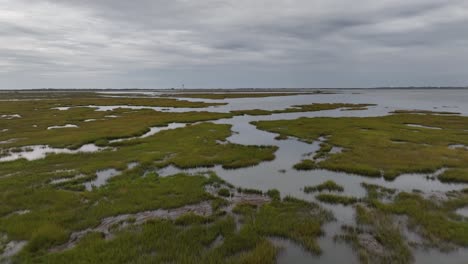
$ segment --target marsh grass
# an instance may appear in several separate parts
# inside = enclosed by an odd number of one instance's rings
[[[224,188],[223,188],[218,191],[218,195],[225,197],[230,197],[231,195],[230,191],[228,190],[230,189]]]
[[[356,205],[356,221],[358,224],[358,228],[348,227],[341,228],[345,234],[338,236],[338,239],[346,241],[350,243],[358,253],[361,263],[410,263],[414,260],[411,251],[398,225],[393,220],[392,216],[373,209],[368,209],[361,205]]]
[[[323,136],[328,136],[327,144],[344,148],[346,151],[330,155],[323,161],[314,163],[310,160],[304,160],[293,167],[297,169],[310,169],[321,168],[336,171],[340,171],[374,177],[384,176],[386,179],[390,180],[404,173],[431,173],[441,168],[449,168],[441,179],[448,181],[465,181],[468,161],[468,151],[461,149],[451,149],[447,146],[454,144],[468,145],[468,133],[465,129],[468,123],[468,117],[449,115],[419,114],[395,114],[390,116],[376,117],[351,117],[331,118],[327,117],[311,118],[301,118],[294,120],[265,121],[253,122],[257,128],[282,135],[296,137],[307,142],[313,142]],[[442,130],[409,127],[405,124],[416,124],[431,127],[440,127]],[[395,144],[394,141],[407,142],[404,144]]]
[[[370,184],[363,184],[367,191],[367,196],[366,200],[368,207],[357,205],[356,210],[357,223],[371,225],[379,217],[384,216],[389,219],[389,215],[404,215],[408,217],[407,227],[421,235],[425,239],[424,246],[436,247],[442,250],[448,250],[453,249],[453,245],[468,246],[468,223],[459,216],[454,213],[458,208],[462,208],[468,205],[468,194],[463,191],[454,191],[447,193],[447,199],[443,200],[432,200],[429,198],[424,198],[423,193],[419,192],[408,193],[404,192],[396,193],[396,190]],[[382,203],[382,199],[388,200]]]
[[[239,193],[252,194],[263,195],[263,191],[255,189],[249,188],[239,188],[241,187],[237,188],[237,190]]]
[[[316,191],[320,192],[325,190],[330,192],[334,191],[339,192],[343,192],[344,190],[344,188],[342,186],[331,180],[328,180],[321,184],[314,186],[305,186],[304,188],[304,192],[307,193],[316,192]]]
[[[52,154],[43,159],[31,161],[21,160],[0,163],[0,233],[7,234],[9,240],[24,240],[29,242],[18,258],[25,262],[43,256],[49,248],[65,243],[72,232],[95,226],[105,217],[158,209],[170,209],[207,200],[213,200],[213,207],[221,208],[226,203],[205,192],[204,186],[212,184],[231,186],[213,175],[208,177],[179,175],[164,178],[145,173],[171,164],[180,168],[207,167],[221,165],[226,168],[235,168],[255,165],[264,160],[273,160],[276,147],[260,146],[246,146],[234,144],[218,144],[218,140],[224,140],[231,135],[230,126],[202,123],[179,129],[163,131],[150,137],[109,144],[109,139],[141,135],[151,126],[179,122],[197,122],[232,116],[231,114],[194,112],[182,113],[163,113],[150,110],[133,110],[121,109],[108,112],[98,112],[88,108],[74,108],[64,111],[49,109],[53,107],[98,104],[136,104],[177,106],[182,107],[207,105],[167,99],[159,100],[147,99],[105,99],[99,102],[86,98],[71,98],[73,99],[18,102],[5,102],[0,105],[0,113],[18,113],[23,117],[12,120],[0,120],[0,125],[10,129],[0,135],[0,141],[13,135],[23,139],[2,147],[16,149],[24,145],[46,144],[57,147],[75,148],[87,143],[97,142],[111,148],[97,153],[61,154]],[[120,170],[122,174],[109,180],[106,185],[86,192],[82,183],[95,179],[97,171],[109,168]],[[78,124],[80,128],[71,130],[46,130],[49,125],[59,125],[66,123]],[[120,117],[97,122],[83,122],[88,118],[101,119],[110,114]],[[26,209],[30,210],[29,214],[5,217],[13,212]],[[202,221],[193,216],[186,216],[185,223]],[[65,178],[71,180],[53,185],[51,181]],[[128,170],[127,165],[136,162],[140,165]],[[91,235],[93,243],[102,243]]]
[[[375,200],[380,200],[383,198],[390,198],[396,193],[396,189],[387,188],[379,185],[371,184],[362,181],[361,186],[366,189],[367,193],[367,198],[372,201]]]
[[[446,243],[454,243],[461,246],[468,246],[468,222],[462,220],[454,216],[453,211],[468,204],[468,199],[466,195],[453,199],[447,201],[440,205],[431,200],[425,199],[417,193],[399,193],[396,197],[394,202],[390,204],[385,204],[379,203],[375,204],[377,208],[385,212],[396,214],[400,214],[407,215],[409,219],[409,225],[419,232],[426,239],[432,244],[442,248],[446,247]]]
[[[227,200],[208,193],[206,187],[225,188],[230,192],[234,187],[213,174],[188,176],[184,174],[160,177],[154,172],[159,168],[171,165],[181,168],[208,167],[220,165],[227,169],[252,166],[266,160],[272,160],[277,147],[267,146],[247,146],[229,143],[219,144],[231,135],[231,126],[209,123],[199,123],[182,128],[163,131],[150,137],[113,143],[109,143],[112,139],[143,135],[151,126],[163,126],[173,122],[192,123],[230,117],[232,113],[187,112],[183,113],[168,113],[146,110],[118,109],[106,112],[98,112],[93,109],[75,106],[100,105],[138,105],[172,107],[205,107],[211,104],[182,101],[166,98],[162,99],[142,98],[104,98],[94,95],[71,95],[58,98],[47,98],[23,102],[11,101],[0,104],[0,114],[20,114],[21,118],[9,120],[0,120],[0,127],[8,129],[0,134],[1,141],[16,137],[22,139],[1,147],[15,150],[25,146],[41,144],[75,149],[86,143],[95,143],[108,149],[93,153],[65,154],[52,154],[34,161],[19,160],[0,163],[0,234],[8,234],[8,240],[28,241],[27,246],[12,261],[20,263],[99,263],[196,262],[200,263],[243,262],[255,262],[262,259],[273,263],[277,250],[265,237],[276,236],[289,238],[316,253],[320,252],[316,239],[321,233],[321,225],[332,217],[317,205],[287,197],[282,200],[277,190],[268,191],[274,202],[241,214],[244,219],[240,232],[236,232],[236,224],[233,218],[222,210],[230,204]],[[141,224],[130,217],[123,227],[120,223],[112,228],[113,239],[107,241],[100,233],[90,233],[73,248],[62,252],[50,253],[50,249],[66,243],[72,233],[98,226],[104,218],[126,214],[131,214],[152,210],[177,208],[204,201],[210,202],[214,212],[211,216],[200,216],[193,213],[186,214],[173,221],[163,220],[152,220]],[[123,173],[112,178],[103,186],[86,191],[83,184],[96,178],[96,171],[113,168]],[[48,126],[68,124],[75,124],[80,128],[64,130],[47,130]],[[223,237],[222,244],[212,247],[212,243],[219,236]],[[50,109],[63,106],[77,107],[65,111]],[[244,193],[261,194],[260,190],[246,189]],[[10,213],[28,209],[29,213],[19,215]],[[136,167],[129,169],[128,163],[139,163]],[[70,180],[52,184],[57,178]],[[99,120],[94,122],[84,122],[89,119]],[[118,118],[108,118],[111,114]]]
[[[232,116],[231,114],[219,113],[197,112],[173,113],[159,112],[151,110],[133,110],[119,109],[109,112],[98,111],[88,108],[74,108],[65,111],[53,110],[48,107],[40,104],[35,112],[32,107],[26,103],[26,107],[20,106],[13,106],[9,111],[21,112],[22,118],[11,120],[6,120],[0,119],[0,126],[9,129],[6,133],[0,133],[0,141],[16,138],[19,139],[2,145],[3,149],[13,149],[20,147],[34,145],[48,145],[59,148],[66,148],[76,149],[86,144],[93,143],[102,146],[106,146],[110,140],[124,138],[138,137],[149,131],[150,127],[161,126],[165,126],[172,122],[183,123],[191,123],[218,119]],[[63,125],[66,124],[73,124],[78,126],[78,128],[70,129],[59,129],[47,130],[49,126]],[[91,122],[84,122],[88,119],[96,119],[99,121]],[[116,118],[107,118],[108,115],[114,115],[119,116]],[[5,106],[1,105],[0,109],[0,110]]]
[[[360,199],[353,197],[340,195],[324,193],[323,193],[316,195],[316,199],[320,201],[325,203],[336,204],[340,204],[345,205],[345,206],[354,204],[360,201],[358,200]]]
[[[232,114],[237,115],[250,115],[254,116],[263,115],[267,115],[285,113],[308,112],[331,110],[343,108],[354,109],[358,110],[366,107],[371,106],[371,104],[358,104],[336,103],[313,103],[315,104],[299,105],[293,105],[292,107],[280,110],[263,110],[259,109],[243,110],[239,110],[231,111]],[[282,136],[280,134],[279,139],[282,139]]]
[[[258,234],[264,236],[275,236],[290,239],[300,244],[306,249],[316,254],[320,254],[321,250],[315,239],[322,235],[321,225],[326,222],[332,220],[333,216],[329,212],[322,209],[316,204],[293,198],[286,197],[281,201],[275,200],[268,204],[263,205],[257,210],[251,205],[243,205],[236,209],[244,216],[244,229],[248,230],[252,229]]]
[[[281,195],[279,190],[275,189],[271,189],[267,191],[266,194],[268,196],[272,199],[275,200],[279,200],[281,199]]]
[[[455,182],[468,183],[468,168],[456,168],[458,169],[453,169],[447,170],[443,173],[438,176],[438,179],[443,182]]]
[[[324,142],[320,144],[320,148],[315,154],[313,158],[315,160],[319,159],[323,159],[327,157],[331,150],[332,150],[333,146],[327,143]]]
[[[214,217],[208,217],[202,216],[192,213],[188,213],[181,216],[174,221],[175,224],[178,225],[186,226],[196,224],[205,224],[210,223],[214,221]]]
[[[309,160],[305,159],[307,160],[302,160],[301,162],[294,165],[293,168],[297,170],[312,170],[318,168],[317,164],[312,160]]]
[[[233,218],[224,212],[220,212],[208,217],[201,216],[190,213],[184,215],[173,221],[163,220],[153,220],[138,226],[131,225],[123,229],[116,229],[112,240],[105,240],[100,233],[90,233],[73,248],[59,253],[33,252],[25,251],[15,259],[22,262],[62,263],[66,261],[72,263],[99,263],[103,261],[114,263],[130,262],[147,263],[171,262],[180,263],[190,262],[205,263],[275,263],[278,250],[266,238],[273,236],[288,238],[300,244],[308,250],[317,254],[321,252],[316,240],[322,233],[321,228],[322,224],[332,219],[330,213],[325,211],[315,204],[293,198],[287,197],[282,201],[277,199],[271,203],[260,206],[243,203],[236,205],[233,211],[243,217],[243,224],[240,230],[236,233],[236,224]],[[204,177],[190,176],[205,183],[211,181]],[[223,239],[219,245],[211,246],[220,235]],[[188,177],[183,175],[166,177],[173,180],[180,177]],[[173,192],[175,185],[168,190]],[[165,184],[162,188],[169,189]]]

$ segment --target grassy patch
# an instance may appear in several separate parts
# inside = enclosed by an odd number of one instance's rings
[[[223,188],[218,191],[218,195],[225,197],[230,197],[231,194],[229,190],[225,188]]]
[[[356,208],[356,215],[358,224],[373,225],[380,216],[390,219],[390,215],[402,215],[406,216],[408,220],[403,222],[408,228],[421,235],[424,240],[421,244],[424,247],[436,247],[442,250],[450,250],[454,248],[454,245],[464,246],[468,246],[468,223],[460,216],[454,213],[458,208],[462,208],[468,206],[468,192],[463,190],[448,192],[446,200],[436,200],[429,198],[424,198],[420,192],[407,193],[405,192],[396,193],[396,190],[370,184],[362,184],[367,190],[367,197],[366,201],[368,208],[358,205]],[[383,203],[382,199],[387,199]]]
[[[275,200],[279,200],[281,199],[281,195],[279,190],[275,189],[271,189],[266,192],[266,193],[271,199]]]
[[[321,251],[315,239],[322,234],[321,228],[321,224],[332,219],[330,213],[321,209],[318,205],[304,201],[291,198],[286,198],[282,201],[274,201],[269,204],[265,204],[256,211],[249,209],[243,208],[245,226],[244,227],[245,230],[252,230],[261,235],[266,236],[276,236],[290,239],[300,244],[310,251],[319,254]]]
[[[305,193],[309,193],[318,191],[320,192],[324,190],[331,192],[333,191],[342,192],[344,191],[344,188],[342,186],[331,180],[328,180],[321,184],[314,186],[308,186],[304,187],[304,191]]]
[[[445,246],[442,242],[447,242],[454,243],[461,246],[468,246],[468,222],[461,220],[452,213],[456,208],[468,205],[468,197],[465,195],[450,200],[442,204],[438,204],[430,200],[425,199],[418,194],[414,193],[399,193],[396,197],[394,202],[389,204],[376,204],[377,208],[388,213],[408,215],[409,221],[409,225],[423,235],[429,241],[433,244],[438,245]]]
[[[331,150],[332,150],[333,146],[327,143],[324,142],[320,144],[320,148],[315,154],[313,158],[315,160],[319,159],[323,159],[327,157]]]
[[[450,169],[445,171],[445,172],[438,176],[438,179],[443,182],[451,182],[468,183],[468,168],[462,168],[458,169]]]
[[[392,189],[388,188],[378,185],[361,182],[361,186],[366,189],[367,193],[367,196],[369,200],[379,200],[383,198],[390,198],[396,193],[396,189]]]
[[[316,163],[312,160],[302,160],[301,162],[294,165],[293,168],[297,170],[310,170],[318,168]]]
[[[360,205],[356,205],[356,219],[358,224],[358,228],[344,226],[342,229],[344,233],[337,238],[351,243],[358,253],[361,263],[411,263],[413,259],[410,249],[403,236],[398,225],[395,223],[390,215],[372,209],[368,209]]]
[[[314,103],[316,104],[300,105],[295,105],[289,108],[284,109],[280,110],[263,110],[259,109],[245,110],[241,110],[231,111],[232,114],[239,115],[266,115],[284,113],[307,112],[321,111],[328,110],[340,109],[341,108],[354,109],[358,110],[372,105],[370,104],[358,104],[336,103]]]
[[[135,262],[140,263],[167,262],[182,263],[186,262],[211,263],[275,263],[278,250],[266,238],[272,236],[284,237],[299,243],[309,250],[317,254],[321,252],[315,239],[322,234],[321,225],[332,218],[329,212],[325,211],[315,204],[288,197],[282,201],[278,200],[260,207],[250,204],[242,203],[235,206],[233,212],[241,215],[243,225],[237,233],[234,219],[229,215],[218,213],[208,217],[200,216],[192,213],[188,213],[173,221],[163,220],[153,220],[140,225],[131,225],[124,229],[116,230],[111,240],[105,240],[100,233],[90,233],[73,248],[62,252],[50,253],[42,250],[41,241],[38,248],[25,250],[15,259],[20,262],[62,263],[66,261],[72,263],[94,263],[103,262],[118,263]],[[167,181],[192,179],[199,182],[200,186],[209,183],[210,179],[203,177],[179,175],[158,179],[160,181]],[[172,193],[179,187],[180,182],[169,186],[164,182],[159,182],[160,188]],[[192,188],[185,191],[184,196],[193,191],[194,182],[183,184]],[[60,234],[54,227],[44,233]],[[163,195],[161,199],[174,200],[170,195]],[[215,243],[218,237],[222,237],[221,242]],[[126,188],[131,188],[126,182]],[[150,189],[156,189],[153,185]]]
[[[337,171],[341,171],[369,176],[378,177],[382,175],[387,179],[393,179],[402,173],[428,173],[433,172],[443,167],[452,168],[442,179],[447,180],[465,181],[468,161],[468,151],[461,149],[452,149],[447,146],[454,144],[468,145],[468,133],[466,129],[468,122],[468,117],[449,115],[411,114],[395,114],[390,116],[361,118],[355,117],[329,118],[325,117],[315,118],[301,118],[294,120],[264,121],[254,122],[257,128],[282,135],[296,137],[307,142],[313,142],[323,136],[327,136],[327,144],[342,147],[345,151],[331,155],[322,161],[316,162],[305,160],[294,167],[298,169],[311,169],[320,168]],[[407,124],[415,124],[423,126],[443,128],[439,130],[408,126]],[[398,145],[394,142],[406,142]]]
[[[175,224],[178,225],[182,225],[184,226],[196,224],[206,224],[214,221],[212,217],[208,217],[202,216],[192,213],[188,213],[186,214],[181,216],[175,220]]]
[[[335,204],[350,205],[359,202],[359,199],[358,199],[354,197],[339,195],[323,193],[321,194],[319,194],[316,196],[317,200],[318,200],[325,203]]]
[[[274,138],[277,140],[287,140],[288,138],[288,136],[284,135],[279,135]]]
[[[252,194],[256,194],[261,195],[264,193],[260,190],[249,188],[239,188],[241,187],[237,188],[237,190],[239,193]]]
[[[257,211],[258,207],[257,205],[249,203],[239,203],[232,209],[233,213],[244,215],[249,215],[253,214]]]

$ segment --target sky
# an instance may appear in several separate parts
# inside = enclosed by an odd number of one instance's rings
[[[0,89],[43,88],[179,88],[184,84],[186,88],[277,88],[302,87],[319,88],[399,86],[468,86],[468,0],[462,0],[262,0],[73,0],[0,0]]]

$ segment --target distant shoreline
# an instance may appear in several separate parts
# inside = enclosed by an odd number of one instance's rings
[[[46,88],[12,89],[0,89],[0,92],[71,92],[90,91],[119,92],[130,91],[165,92],[180,93],[189,92],[193,93],[202,92],[227,92],[225,93],[234,92],[302,92],[328,90],[464,90],[468,90],[468,87],[450,87],[389,87],[351,88],[225,88],[187,88],[183,89],[169,88],[156,89],[146,88],[121,88],[123,89],[115,88]]]

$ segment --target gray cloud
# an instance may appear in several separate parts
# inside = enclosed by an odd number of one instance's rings
[[[137,87],[146,88],[179,86],[182,82],[191,87],[361,87],[391,85],[468,85],[468,36],[466,28],[468,20],[468,3],[463,0],[392,0],[384,1],[364,0],[352,3],[347,0],[280,0],[272,2],[268,0],[206,0],[200,1],[178,0],[171,1],[153,0],[128,1],[124,0],[0,0],[0,88],[69,87]]]

